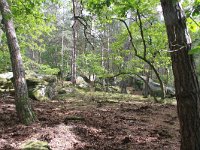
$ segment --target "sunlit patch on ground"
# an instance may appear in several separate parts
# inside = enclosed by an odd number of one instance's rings
[[[84,143],[83,143],[79,141],[77,136],[72,132],[73,130],[73,126],[66,126],[66,125],[62,123],[62,124],[57,125],[53,127],[48,127],[36,129],[38,130],[36,134],[33,135],[28,139],[22,142],[22,144],[26,143],[31,140],[32,141],[40,140],[41,141],[47,141],[51,149],[56,150],[69,150],[74,148],[74,146],[78,145],[84,147]]]

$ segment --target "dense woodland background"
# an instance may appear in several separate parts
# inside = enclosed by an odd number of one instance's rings
[[[150,75],[153,80],[160,82],[155,72],[157,71],[162,82],[166,85],[173,86],[173,77],[171,67],[171,62],[169,57],[170,53],[168,46],[167,36],[161,7],[159,1],[143,2],[128,2],[130,1],[114,2],[111,7],[109,2],[99,1],[74,1],[74,7],[71,1],[60,1],[56,2],[35,0],[33,1],[11,1],[11,8],[14,19],[15,27],[25,66],[25,70],[33,70],[40,73],[53,74],[61,73],[64,78],[73,71],[72,67],[76,67],[76,76],[83,74],[90,76],[95,75],[96,80],[117,76],[119,81],[124,80],[129,76],[141,75],[146,76]],[[191,1],[184,1],[183,6],[186,11],[187,18],[187,22],[193,43],[193,48],[197,48],[199,44],[199,40],[198,9],[195,11],[195,2]],[[0,72],[11,71],[10,58],[5,35],[2,28],[1,35],[1,55]],[[197,73],[200,69],[198,63],[199,54],[195,54],[195,58],[197,62]],[[77,64],[72,66],[72,62]]]

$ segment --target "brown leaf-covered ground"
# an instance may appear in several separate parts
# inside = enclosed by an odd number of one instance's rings
[[[175,150],[179,149],[179,126],[177,118],[176,105],[156,104],[148,102],[130,101],[121,101],[117,103],[106,102],[95,102],[95,100],[91,101],[86,99],[84,100],[73,98],[68,98],[64,101],[59,101],[41,102],[33,101],[33,106],[38,118],[37,122],[29,126],[25,126],[19,123],[16,115],[13,97],[9,96],[0,97],[0,150],[11,150],[20,149],[20,146],[30,140],[36,140],[47,141],[52,150]]]

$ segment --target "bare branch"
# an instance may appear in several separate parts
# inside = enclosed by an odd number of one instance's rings
[[[83,26],[84,28],[84,35],[87,41],[92,47],[93,51],[95,49],[94,46],[90,41],[87,36],[87,33],[89,32],[86,32],[88,28],[89,25],[88,24],[86,20],[85,19],[85,18],[78,16],[74,16],[74,19],[78,20]],[[82,22],[82,20],[83,20],[83,21]],[[90,33],[90,35],[91,35],[91,34]]]
[[[200,25],[196,22],[198,21],[194,20],[195,19],[191,16],[190,15],[190,20],[191,18],[193,22],[200,28]]]

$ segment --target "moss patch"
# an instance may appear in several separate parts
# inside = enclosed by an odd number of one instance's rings
[[[24,150],[50,150],[50,147],[49,147],[47,142],[41,141],[30,141],[22,145],[21,149]]]

